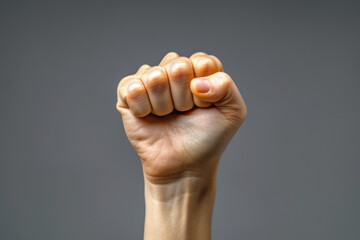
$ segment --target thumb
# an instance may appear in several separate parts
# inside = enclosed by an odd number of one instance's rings
[[[242,97],[237,87],[232,79],[229,75],[224,72],[218,72],[211,75],[204,77],[195,78],[191,80],[190,87],[191,91],[193,95],[201,101],[213,104],[218,108],[225,114],[234,114],[243,120],[245,119],[247,112],[246,106]]]

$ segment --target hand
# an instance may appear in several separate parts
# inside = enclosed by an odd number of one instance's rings
[[[196,173],[215,170],[218,161],[229,141],[246,117],[246,106],[234,82],[223,70],[221,62],[214,56],[200,52],[193,54],[190,58],[180,57],[177,53],[171,52],[166,55],[158,66],[143,65],[136,74],[123,78],[118,85],[118,98],[117,109],[121,113],[126,133],[130,141],[142,161],[145,176],[154,180],[179,176],[185,172],[192,172]]]
[[[158,66],[151,67],[147,65],[141,66],[137,73],[123,78],[118,85],[118,96],[117,109],[121,113],[126,134],[142,161],[145,184],[145,200],[146,206],[144,239],[168,240],[173,239],[199,239],[203,240],[211,238],[211,224],[212,212],[215,196],[216,169],[222,153],[236,131],[245,119],[247,110],[243,100],[234,82],[223,70],[222,63],[214,56],[199,52],[194,54],[189,58],[181,57],[176,53],[170,52],[162,60]]]

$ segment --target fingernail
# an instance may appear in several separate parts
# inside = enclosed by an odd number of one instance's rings
[[[201,93],[205,93],[209,91],[210,90],[210,86],[208,81],[204,79],[196,79],[195,82],[196,90]]]

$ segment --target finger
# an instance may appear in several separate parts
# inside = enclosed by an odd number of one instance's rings
[[[190,57],[191,59],[193,57],[205,55],[205,56],[208,55],[207,53],[203,52],[195,52],[197,53],[193,53]]]
[[[167,70],[172,98],[175,109],[179,111],[186,111],[191,109],[194,105],[193,98],[192,94],[190,90],[190,82],[194,77],[192,65],[191,61],[185,57],[180,57],[175,59],[165,66],[166,70]]]
[[[168,64],[170,61],[178,57],[180,57],[178,56],[180,55],[175,52],[170,52],[166,54],[163,58],[159,64],[161,66]]]
[[[204,53],[199,53],[197,54],[193,54],[190,58],[193,64],[194,71],[195,77],[201,77],[210,75],[222,70],[222,65],[220,61],[215,56],[211,55],[204,55]]]
[[[199,99],[194,95],[193,94],[193,99],[194,105],[198,107],[203,108],[211,107],[213,105],[212,103],[203,101]]]
[[[131,80],[136,78],[136,76],[134,75],[130,75],[128,76],[123,78],[119,83],[117,89],[117,108],[119,111],[119,108],[128,108],[128,105],[126,101],[127,92],[127,88],[129,83]]]
[[[122,114],[124,109],[130,109],[134,116],[138,117],[142,117],[148,115],[151,111],[151,107],[146,91],[145,86],[143,85],[141,80],[137,78],[133,75],[126,77],[121,80],[118,86],[118,95],[117,110]]]
[[[198,52],[191,55],[190,59],[192,62],[195,77],[199,77],[206,76],[210,75],[214,73],[222,70],[222,65],[221,63],[215,56],[209,55],[203,52]],[[195,96],[193,96],[193,101],[196,106],[201,107],[208,107],[212,105],[211,103],[202,101],[203,100],[199,99]]]
[[[152,113],[156,115],[161,116],[171,113],[173,110],[173,105],[172,101],[167,73],[164,67],[160,66],[156,66],[147,70],[141,77],[144,84],[149,97],[150,103],[152,107]]]
[[[134,79],[129,84],[128,83],[126,100],[129,107],[133,115],[137,117],[142,117],[146,116],[151,113],[151,108],[150,101],[149,101],[145,87],[140,79]]]
[[[212,103],[213,104],[226,114],[230,115],[241,121],[241,122],[245,119],[247,111],[244,101],[239,91],[234,82],[229,75],[223,72],[218,72],[207,77],[194,78],[190,83],[190,87],[193,94],[199,99],[204,102]]]
[[[141,74],[151,67],[151,66],[147,64],[143,64],[138,70],[135,75],[137,75]]]
[[[212,58],[215,63],[216,67],[217,67],[218,71],[224,71],[223,66],[221,62],[216,56],[212,55],[207,55],[211,58]]]

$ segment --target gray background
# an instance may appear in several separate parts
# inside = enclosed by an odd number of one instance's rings
[[[47,239],[141,239],[143,234],[144,200],[140,162],[125,136],[120,117],[115,108],[117,83],[122,77],[134,73],[141,64],[156,65],[168,51],[176,51],[184,57],[200,50],[215,55],[223,62],[225,71],[235,80],[248,106],[248,118],[225,152],[218,173],[218,187],[213,222],[213,239],[285,240],[306,239],[360,239],[360,127],[359,91],[360,87],[360,57],[359,4],[354,1],[244,1],[230,2],[210,1],[196,2],[190,1],[133,3],[129,2],[53,1],[33,2],[1,1],[0,10],[0,94],[0,239]]]

